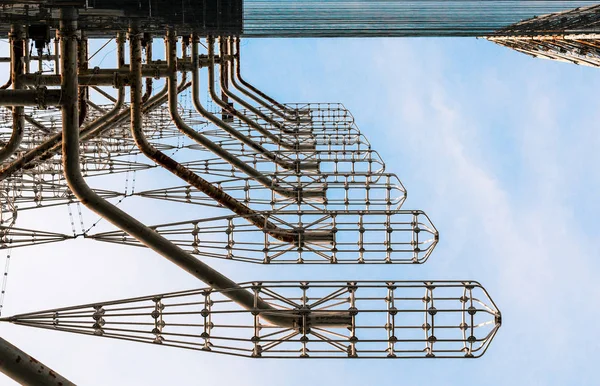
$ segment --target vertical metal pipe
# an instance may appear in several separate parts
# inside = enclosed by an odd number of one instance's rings
[[[74,384],[39,361],[0,337],[0,371],[15,381],[23,385],[42,386],[74,386]]]
[[[57,35],[54,40],[54,56],[55,70],[55,74],[58,75],[60,74],[60,69],[59,52],[60,48],[59,47],[59,40],[58,35]]]
[[[88,70],[88,40],[85,32],[81,30],[81,37],[78,43],[78,68],[80,72]],[[78,94],[79,92],[79,105],[80,109],[79,116],[79,127],[83,124],[86,118],[88,110],[88,106],[87,103],[89,95],[89,87],[85,86],[86,87],[79,87]]]
[[[153,38],[151,34],[145,32],[143,42],[145,46],[146,58],[146,64],[150,64],[152,62],[153,54],[152,48]],[[145,79],[145,91],[142,97],[142,101],[143,103],[147,102],[151,95],[152,94],[153,80],[150,76]]]
[[[24,69],[23,63],[24,53],[26,49],[24,35],[24,28],[20,25],[12,25],[10,35],[11,57],[11,73],[13,89],[18,90],[22,88],[20,77],[23,73]],[[12,133],[10,139],[0,150],[0,163],[6,160],[17,151],[23,138],[24,130],[24,106],[13,106],[12,111]]]
[[[0,86],[0,90],[5,89],[6,89],[12,85],[12,50],[10,50],[11,52],[10,51],[11,58],[9,62],[9,70],[8,79],[4,85]]]

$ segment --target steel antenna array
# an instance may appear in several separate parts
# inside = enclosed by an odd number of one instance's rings
[[[367,281],[235,282],[205,264],[205,257],[264,264],[324,264],[425,263],[439,241],[439,233],[424,211],[404,208],[406,190],[357,126],[351,113],[340,103],[281,103],[242,77],[240,40],[246,36],[366,36],[411,35],[397,25],[377,25],[362,30],[348,22],[375,15],[374,7],[345,20],[342,13],[326,32],[322,20],[261,30],[260,5],[248,0],[245,16],[241,1],[182,2],[181,8],[160,1],[111,3],[50,0],[33,2],[1,1],[0,18],[11,30],[0,29],[9,35],[11,72],[0,90],[0,199],[0,249],[12,249],[78,238],[150,248],[205,282],[206,288],[17,314],[0,320],[27,326],[190,349],[258,358],[474,358],[484,354],[502,322],[501,313],[482,286],[474,281]],[[595,66],[595,6],[507,25],[541,11],[561,11],[557,5],[541,1],[535,6],[515,6],[514,15],[482,27],[481,22],[499,10],[489,4],[476,15],[460,11],[441,24],[430,18],[425,35],[480,36],[521,51]],[[152,212],[131,216],[117,206],[125,200],[135,202],[167,201],[179,209],[167,222]],[[70,220],[33,229],[20,226],[18,212],[49,213],[66,206]],[[89,39],[108,38],[117,50],[115,66],[99,66],[88,47]],[[1,370],[24,383],[48,384],[48,372],[18,364]],[[7,342],[0,340],[0,357],[25,354]],[[165,37],[165,58],[161,61],[153,48],[153,39]],[[405,3],[388,4],[385,12],[404,12]],[[85,225],[84,216],[108,220],[96,228],[97,221]],[[188,215],[197,206],[205,209],[202,216]],[[290,11],[287,2],[280,2],[281,16]],[[307,16],[310,12],[309,2],[300,2]]]

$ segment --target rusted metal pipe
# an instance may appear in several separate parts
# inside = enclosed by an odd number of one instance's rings
[[[282,241],[290,243],[297,242],[297,235],[294,231],[281,229],[271,222],[263,215],[254,211],[231,196],[166,155],[157,149],[148,142],[143,132],[141,118],[134,122],[133,119],[138,116],[132,112],[132,132],[135,142],[142,153],[171,172],[233,212],[243,217],[258,228],[262,229],[273,237]],[[225,156],[230,157],[229,153],[196,132],[184,123],[177,111],[177,105],[176,72],[171,70],[171,74],[167,79],[169,111],[176,126],[187,135],[200,142],[204,146],[210,146],[210,150],[217,153],[221,153]],[[166,42],[167,62],[170,68],[176,68],[176,37],[173,31],[167,31]],[[137,81],[141,82],[141,73],[135,73],[132,68],[132,89],[136,87]],[[132,56],[138,52],[132,51],[131,63],[137,61],[137,56]],[[139,45],[139,41],[130,40],[130,47]],[[239,161],[244,168],[250,168],[244,163]],[[132,101],[134,97],[132,90]]]
[[[281,118],[289,122],[298,123],[302,121],[297,111],[288,109],[284,106],[279,103],[274,101],[263,93],[259,91],[261,95],[265,95],[266,99],[273,102],[270,103],[250,91],[238,83],[235,74],[239,74],[239,43],[237,54],[234,50],[234,37],[225,38],[226,44],[229,48],[228,57],[231,64],[228,66],[230,75],[229,79],[233,87],[245,95],[258,103]],[[310,121],[310,119],[304,119],[304,121]],[[293,113],[289,115],[288,111]]]
[[[59,39],[56,37],[55,36],[54,43],[54,61],[55,69],[54,67],[55,73],[57,76],[60,72],[59,49]]]
[[[19,25],[12,25],[10,36],[11,58],[11,74],[13,90],[0,90],[0,99],[4,104],[5,98],[25,90],[20,90],[22,85],[18,78],[24,72],[23,59],[26,50],[25,41],[25,35],[23,27]],[[0,150],[0,163],[2,163],[18,150],[24,135],[24,107],[15,105],[12,109],[12,133],[9,140]]]
[[[56,106],[60,105],[61,99],[62,97],[61,90],[55,89],[37,88],[39,89],[24,89],[4,90],[0,90],[0,106]]]
[[[74,386],[75,384],[68,380],[39,361],[2,338],[0,338],[0,371],[18,383],[23,385],[48,386]]]
[[[80,87],[91,86],[113,86],[117,87],[121,85],[128,85],[130,76],[129,69],[119,68],[113,69],[90,69],[79,73],[78,76]],[[60,86],[61,82],[61,76],[54,74],[50,75],[32,74],[23,74],[20,78],[24,85]],[[144,65],[143,77],[163,78],[167,76],[165,65],[149,64],[151,65]]]
[[[79,74],[88,70],[88,40],[85,31],[80,31],[81,37],[78,43],[78,68]],[[87,102],[89,98],[89,87],[80,87],[78,91],[79,95],[79,103],[80,109],[79,126],[83,125],[87,116],[88,108]]]
[[[151,34],[145,32],[144,37],[142,43],[145,47],[146,59],[146,64],[152,63],[152,58],[153,54],[152,51],[152,47],[153,39]],[[153,82],[153,78],[149,77],[146,77],[145,82],[145,91],[142,97],[142,103],[147,102],[150,97],[152,93]]]
[[[61,21],[61,58],[63,73],[63,90],[68,97],[62,106],[63,126],[63,166],[65,177],[70,188],[78,199],[86,206],[145,245],[215,289],[227,289],[224,295],[247,309],[266,309],[260,313],[268,322],[281,326],[297,326],[301,315],[274,315],[268,313],[272,308],[268,303],[257,297],[251,292],[243,289],[233,281],[192,256],[120,209],[98,196],[86,183],[80,169],[79,160],[79,130],[77,126],[78,114],[78,101],[76,96],[78,85],[76,73],[76,40],[73,16],[77,14],[75,9],[63,10]],[[130,31],[133,38],[130,45],[131,59],[130,66],[134,75],[131,90],[131,111],[132,130],[141,131],[142,118],[141,99],[141,45],[139,41],[139,31],[134,27]],[[346,318],[338,318],[342,326],[348,326],[351,321],[349,314]]]

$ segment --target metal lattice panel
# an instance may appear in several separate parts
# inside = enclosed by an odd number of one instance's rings
[[[54,309],[18,315],[4,319],[16,324],[82,334],[256,358],[434,358],[469,358],[482,356],[501,325],[501,313],[480,283],[469,281],[402,281],[378,282],[358,281],[354,282],[257,282],[240,284],[242,291],[251,291],[255,298],[265,300],[273,309],[243,309],[224,296],[225,291],[216,291],[209,288]],[[276,326],[264,319],[266,315],[290,318],[289,326]]]
[[[283,242],[248,223],[243,217],[233,216],[200,219],[183,222],[150,226],[153,230],[194,255],[247,262],[269,264],[314,263],[423,263],[428,259],[438,241],[439,234],[425,213],[418,211],[321,211],[279,211],[274,213],[260,212],[281,228],[278,232],[286,232],[295,236],[297,241],[293,244]],[[93,234],[87,237],[100,241],[140,246],[139,242],[122,231]]]

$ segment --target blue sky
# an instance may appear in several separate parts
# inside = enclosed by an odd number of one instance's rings
[[[238,281],[277,279],[474,279],[484,284],[503,314],[503,325],[487,353],[479,360],[323,360],[253,360],[58,333],[0,324],[0,334],[77,383],[82,385],[131,384],[303,385],[312,384],[377,385],[387,383],[427,384],[532,385],[597,384],[594,366],[599,337],[595,325],[600,313],[595,306],[600,295],[595,279],[599,271],[597,219],[600,211],[596,193],[600,180],[595,166],[598,162],[600,103],[594,95],[600,84],[597,69],[533,59],[479,39],[372,39],[272,40],[248,40],[243,43],[244,76],[283,102],[342,102],[353,114],[359,127],[386,162],[388,171],[397,173],[409,192],[405,208],[425,209],[440,232],[441,242],[428,262],[421,266],[309,266],[275,267],[209,262]],[[200,287],[196,280],[150,251],[79,241],[14,251],[4,311],[6,315],[43,308]],[[42,217],[29,223],[49,221]],[[10,384],[2,375],[0,384]]]

